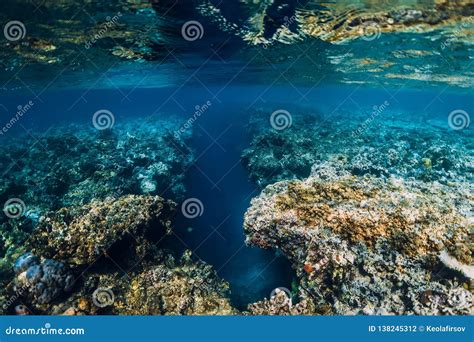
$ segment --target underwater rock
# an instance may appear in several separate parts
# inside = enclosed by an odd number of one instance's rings
[[[48,133],[37,137],[38,144],[30,147],[25,136],[0,146],[0,168],[11,169],[0,181],[0,199],[6,200],[13,197],[22,199],[30,207],[34,207],[43,212],[57,209],[66,206],[87,204],[92,200],[131,194],[165,195],[177,200],[184,196],[184,171],[191,165],[193,158],[192,153],[183,143],[192,135],[191,129],[178,137],[173,134],[180,126],[180,121],[173,117],[159,118],[153,122],[133,120],[115,124],[112,130],[98,131],[86,126],[75,125],[51,128]],[[154,185],[147,187],[144,181]]]
[[[303,178],[308,176],[311,170],[312,165],[321,158],[320,155],[323,150],[314,140],[313,133],[308,127],[314,127],[317,123],[319,116],[312,112],[309,113],[301,109],[297,115],[291,114],[292,120],[296,124],[281,130],[274,130],[269,119],[272,110],[259,109],[250,118],[248,128],[249,134],[254,137],[249,147],[242,152],[242,163],[249,173],[249,177],[261,187],[271,184],[278,181],[296,178]]]
[[[316,312],[330,314],[472,314],[474,303],[474,295],[462,287],[460,283],[468,281],[460,274],[444,275],[437,256],[443,249],[460,262],[470,265],[474,264],[472,245],[469,241],[469,203],[473,197],[468,191],[460,192],[440,184],[394,178],[382,179],[370,175],[354,176],[340,164],[326,162],[314,166],[311,176],[303,181],[285,181],[268,186],[252,203],[245,216],[246,243],[266,248],[278,248],[290,259],[300,280],[303,298],[310,298],[316,306]]]
[[[473,279],[474,281],[474,265],[465,265],[461,263],[451,256],[446,251],[442,251],[439,255],[439,258],[443,265],[451,269],[461,273],[467,278],[472,281]]]
[[[242,162],[250,174],[250,178],[261,187],[283,180],[302,179],[309,176],[312,165],[317,162],[335,160],[343,162],[343,167],[354,175],[361,176],[367,174],[385,178],[392,175],[403,178],[413,177],[425,181],[435,181],[456,187],[466,187],[474,177],[474,154],[471,147],[472,131],[467,130],[462,134],[454,135],[451,131],[426,124],[419,124],[414,117],[412,122],[406,122],[410,115],[402,112],[396,113],[390,110],[388,102],[374,109],[362,109],[358,112],[340,114],[337,119],[329,120],[316,113],[300,107],[290,108],[292,119],[292,126],[282,130],[274,130],[269,121],[272,110],[258,109],[251,118],[248,130],[252,138],[251,145],[242,153]],[[379,116],[390,116],[389,121]]]
[[[15,263],[14,270],[16,275],[15,280],[14,291],[24,297],[35,307],[43,307],[50,303],[62,294],[71,291],[75,281],[74,277],[63,263],[50,259],[39,258],[29,252],[19,258]],[[18,305],[14,311],[17,311]]]
[[[0,217],[0,286],[9,281],[13,276],[12,268],[14,263],[20,256],[26,252],[25,245],[25,241],[27,240],[34,228],[33,222],[28,217],[20,217],[20,218],[5,220],[4,222]]]
[[[134,315],[226,315],[235,314],[236,310],[231,305],[228,297],[229,285],[225,282],[219,279],[212,267],[202,262],[193,262],[190,257],[190,251],[186,251],[179,263],[175,263],[172,258],[168,258],[167,264],[152,266],[132,278],[128,289],[124,292],[123,301],[115,303],[114,311],[119,314]]]
[[[251,148],[245,150],[242,156],[242,162],[246,168],[250,171],[250,178],[256,182],[259,186],[264,186],[280,180],[298,178],[302,178],[308,175],[312,166],[318,159],[318,150],[309,137],[298,134],[292,130],[288,130],[288,132],[281,133],[272,131],[256,137],[252,143]]]
[[[248,305],[248,312],[245,314],[254,315],[276,315],[280,316],[293,315],[314,315],[316,311],[314,304],[311,300],[305,299],[295,304],[292,303],[292,299],[283,291],[276,289],[275,294],[269,299],[265,299],[261,301]]]
[[[49,314],[88,315],[116,314],[121,315],[227,315],[239,313],[230,305],[229,292],[229,285],[219,278],[211,266],[201,261],[192,260],[191,251],[186,251],[178,262],[170,252],[161,249],[154,252],[152,259],[143,260],[135,268],[125,275],[122,271],[109,272],[100,272],[96,270],[83,274],[84,280],[78,290],[63,302],[50,308]]]
[[[91,265],[101,256],[109,251],[112,246],[124,240],[130,241],[124,248],[133,249],[137,255],[142,255],[145,251],[147,243],[145,236],[151,224],[155,223],[153,234],[163,236],[171,227],[170,216],[174,209],[175,205],[172,201],[167,201],[157,196],[143,196],[130,195],[112,199],[107,199],[103,201],[93,201],[89,204],[82,206],[63,208],[54,213],[41,218],[37,228],[32,235],[29,242],[37,255],[63,261],[71,265]]]

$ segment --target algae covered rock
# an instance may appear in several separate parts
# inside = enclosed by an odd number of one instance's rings
[[[261,108],[251,116],[248,130],[251,137],[250,146],[242,153],[242,163],[249,173],[251,179],[261,187],[283,180],[304,179],[310,175],[312,164],[335,160],[343,163],[342,167],[355,176],[371,175],[384,178],[395,176],[402,178],[412,177],[423,181],[462,185],[474,180],[474,156],[472,146],[473,135],[472,130],[466,130],[459,134],[433,124],[421,123],[419,117],[412,116],[402,111],[394,111],[387,100],[382,105],[355,111],[344,108],[339,110],[342,115],[329,119],[313,110],[298,106],[289,107],[292,125],[282,130],[276,130],[271,124],[272,108]],[[407,115],[411,121],[407,123]]]
[[[29,299],[32,305],[39,306],[50,303],[63,293],[71,291],[75,281],[74,276],[63,263],[50,259],[41,259],[28,252],[16,260],[14,268],[16,274],[14,291]]]
[[[128,288],[124,294],[122,302],[116,303],[115,308],[117,314],[138,315],[227,315],[237,313],[231,305],[228,297],[229,291],[229,284],[219,279],[216,273],[211,266],[199,261],[195,262],[191,260],[189,250],[183,256],[180,262],[175,263],[173,258],[169,258],[167,263],[149,267],[132,278]]]
[[[30,221],[25,219],[20,218],[18,219],[10,219],[3,222],[0,221],[0,285],[10,280],[13,275],[12,267],[16,259],[26,252],[24,244],[33,229],[33,227]]]
[[[292,296],[282,289],[277,288],[269,299],[265,299],[248,305],[248,310],[247,314],[252,315],[276,315],[280,316],[293,315],[314,315],[316,311],[314,304],[310,299],[306,298],[295,304],[293,303]]]
[[[469,191],[454,190],[437,183],[425,183],[414,180],[404,180],[396,178],[382,179],[367,175],[363,177],[353,176],[338,164],[323,163],[315,166],[311,176],[303,181],[280,182],[267,187],[260,196],[254,199],[245,216],[245,231],[247,235],[247,243],[266,248],[279,248],[291,261],[301,281],[304,297],[309,298],[315,303],[318,312],[325,314],[472,314],[474,296],[461,285],[470,281],[460,273],[447,271],[439,261],[438,256],[445,250],[462,264],[473,264],[472,246],[469,242],[469,200],[473,200]]]
[[[146,196],[128,195],[117,199],[111,198],[101,201],[96,200],[87,205],[66,207],[42,217],[24,248],[33,251],[22,255],[16,261],[13,268],[15,276],[12,286],[8,286],[0,293],[0,297],[4,302],[1,313],[31,314],[78,315],[114,314],[129,315],[220,315],[237,313],[230,303],[228,284],[219,278],[211,266],[193,259],[190,252],[185,252],[180,261],[176,261],[171,252],[157,247],[158,242],[166,239],[171,227],[170,219],[176,205],[157,196]]]
[[[174,203],[157,196],[145,196],[129,195],[113,199],[107,199],[103,201],[94,201],[89,204],[82,206],[63,208],[54,213],[41,218],[38,226],[30,240],[36,254],[66,262],[72,265],[88,265],[93,263],[114,245],[124,239],[129,239],[131,248],[137,248],[136,253],[143,253],[143,246],[148,229],[154,224],[154,235],[164,235],[170,228],[171,223],[168,219],[174,208]]]
[[[102,200],[108,197],[117,197],[128,194],[143,195],[164,195],[175,200],[184,196],[184,170],[189,167],[193,159],[192,152],[186,147],[185,142],[192,134],[191,128],[178,136],[172,134],[180,127],[181,121],[175,117],[168,117],[146,121],[130,120],[116,123],[111,129],[103,130],[92,129],[88,126],[75,124],[53,127],[46,133],[35,135],[38,144],[30,147],[28,137],[21,135],[16,139],[11,139],[0,147],[0,168],[9,170],[0,181],[0,199],[2,203],[11,198],[19,198],[30,208],[42,213],[68,206],[84,205],[94,200]]]
[[[66,300],[51,308],[51,312],[56,314],[87,315],[104,314],[127,315],[226,315],[238,313],[230,304],[229,295],[229,285],[219,278],[211,266],[192,257],[190,251],[185,251],[180,260],[176,260],[170,251],[160,249],[155,251],[150,259],[144,260],[126,275],[120,271],[110,272],[91,271],[83,275],[84,281],[77,291]]]

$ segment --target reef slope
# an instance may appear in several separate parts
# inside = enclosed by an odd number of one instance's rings
[[[375,177],[371,175],[355,176],[346,171],[341,163],[327,162],[315,165],[310,176],[304,180],[283,181],[266,187],[260,196],[252,200],[251,206],[246,213],[244,225],[248,243],[265,248],[280,249],[291,261],[301,281],[300,297],[313,300],[317,313],[332,314],[473,314],[474,295],[466,289],[469,281],[462,273],[452,270],[439,259],[440,253],[447,253],[461,263],[467,265],[473,265],[473,253],[469,238],[471,223],[468,214],[472,194],[467,190],[453,189],[436,182],[429,183],[392,177],[385,179]]]

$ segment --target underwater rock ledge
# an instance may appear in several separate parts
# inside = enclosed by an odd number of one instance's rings
[[[171,231],[171,220],[176,204],[157,196],[126,195],[117,199],[109,198],[102,201],[96,200],[87,205],[67,207],[41,217],[38,225],[24,247],[30,251],[18,258],[14,266],[15,277],[12,282],[0,291],[1,313],[86,315],[105,314],[136,315],[191,315],[234,314],[239,312],[230,304],[228,283],[219,278],[213,267],[195,259],[190,251],[186,251],[178,262],[171,251],[157,246]]]
[[[73,265],[88,265],[92,264],[115,244],[128,236],[131,243],[127,246],[141,249],[146,242],[145,237],[152,222],[156,221],[155,230],[161,229],[161,236],[171,229],[171,222],[169,218],[175,207],[174,203],[163,199],[157,196],[143,196],[129,195],[114,199],[107,199],[103,201],[94,201],[87,205],[76,207],[62,208],[55,213],[41,218],[39,223],[30,240],[34,253],[40,255],[51,258],[55,258]],[[137,255],[145,252],[137,250]]]
[[[246,213],[244,225],[247,243],[258,247],[279,249],[290,259],[300,280],[300,297],[313,302],[317,314],[410,314],[429,315],[452,314],[473,314],[474,296],[467,288],[469,281],[462,273],[443,267],[438,257],[445,250],[461,264],[473,265],[473,252],[469,237],[470,222],[468,218],[468,204],[472,197],[468,192],[459,192],[435,182],[431,183],[397,178],[380,179],[370,175],[354,176],[345,170],[341,164],[327,162],[315,165],[310,176],[304,180],[283,181],[266,187],[260,196],[252,200],[251,206]]]

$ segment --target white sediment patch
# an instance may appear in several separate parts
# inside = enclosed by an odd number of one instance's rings
[[[450,269],[460,272],[465,276],[470,279],[474,279],[474,266],[470,265],[466,265],[461,263],[454,258],[449,255],[446,251],[442,251],[439,256],[440,261],[442,262],[444,266],[448,267]]]

